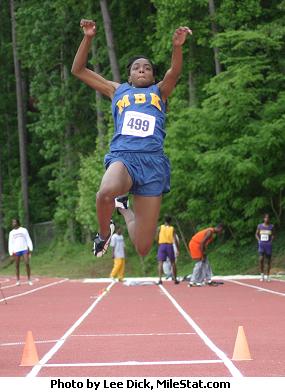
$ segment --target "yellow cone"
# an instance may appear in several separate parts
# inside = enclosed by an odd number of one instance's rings
[[[33,366],[37,364],[38,364],[39,360],[36,347],[34,341],[33,336],[31,331],[28,331],[26,337],[24,348],[21,361],[20,366]]]
[[[234,360],[252,360],[251,355],[249,349],[248,343],[246,337],[243,326],[239,326],[235,343],[234,350],[232,358]]]

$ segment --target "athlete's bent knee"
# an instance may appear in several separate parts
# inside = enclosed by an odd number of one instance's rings
[[[103,202],[105,203],[109,203],[113,201],[114,201],[114,197],[113,193],[109,190],[105,188],[106,189],[100,190],[98,191],[96,195],[97,201]]]

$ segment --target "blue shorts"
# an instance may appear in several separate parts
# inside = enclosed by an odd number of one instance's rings
[[[159,244],[157,257],[158,261],[166,261],[168,256],[171,262],[175,262],[175,256],[174,251],[173,244],[165,243],[161,243],[163,244]]]
[[[24,256],[22,255],[26,254],[30,252],[27,250],[23,250],[21,251],[15,252],[14,255],[17,256]]]
[[[272,253],[272,243],[270,242],[263,242],[259,241],[258,248],[258,252],[260,256],[262,256],[266,255],[267,257],[271,257]]]
[[[170,164],[168,159],[162,151],[152,153],[119,151],[106,154],[104,162],[106,169],[114,162],[119,161],[123,163],[127,169],[129,174],[132,179],[133,184],[129,192],[136,195],[147,196],[159,196],[163,193],[166,193],[170,191]]]

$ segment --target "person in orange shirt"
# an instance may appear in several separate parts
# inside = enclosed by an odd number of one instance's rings
[[[201,286],[206,283],[211,283],[212,275],[212,270],[208,259],[206,254],[206,250],[208,246],[214,239],[215,234],[220,234],[223,230],[223,226],[224,225],[220,224],[215,227],[210,227],[200,231],[194,235],[191,239],[189,243],[189,248],[192,259],[196,262],[192,273],[190,281],[189,286]]]
[[[171,224],[171,217],[166,215],[165,219],[165,223],[159,227],[158,233],[157,238],[158,236],[158,244],[159,244],[157,257],[158,261],[158,267],[159,279],[158,284],[162,284],[163,264],[169,257],[169,261],[170,259],[172,270],[172,276],[175,284],[178,284],[180,282],[177,279],[177,273],[175,260],[175,256],[173,244],[176,244],[177,254],[178,256],[179,252],[179,244],[177,240],[177,236],[176,236],[174,227]]]

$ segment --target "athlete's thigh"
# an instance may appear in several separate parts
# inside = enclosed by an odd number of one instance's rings
[[[134,201],[135,227],[135,235],[136,245],[151,246],[157,230],[157,222],[159,217],[161,202],[161,196],[146,196],[134,195],[133,201]]]
[[[100,191],[114,194],[115,196],[124,194],[128,192],[132,185],[132,180],[125,165],[121,161],[117,161],[110,164],[110,165],[104,174],[102,179],[99,192]]]

